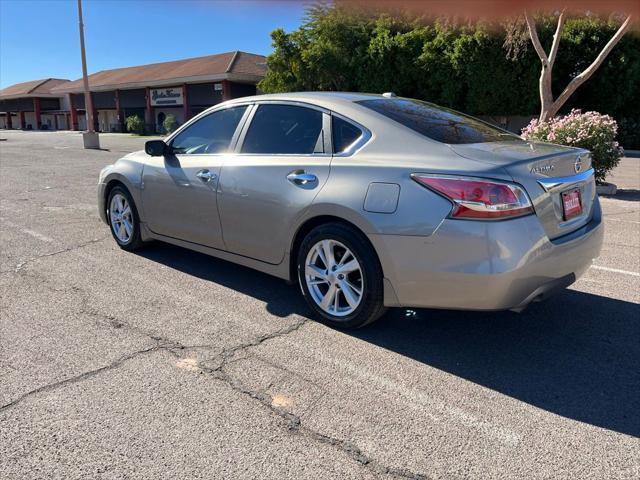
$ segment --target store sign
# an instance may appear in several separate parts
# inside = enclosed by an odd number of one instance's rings
[[[152,106],[176,106],[183,105],[183,91],[181,87],[176,88],[151,89],[151,102],[150,102]]]

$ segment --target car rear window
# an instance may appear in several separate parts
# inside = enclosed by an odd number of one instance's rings
[[[383,115],[431,139],[448,144],[459,144],[480,143],[510,140],[519,140],[521,138],[479,120],[449,109],[443,108],[430,103],[418,100],[401,98],[375,99],[358,101],[357,103]]]

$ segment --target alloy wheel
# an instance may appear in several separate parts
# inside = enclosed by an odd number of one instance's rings
[[[318,242],[309,250],[305,263],[305,279],[306,285],[315,303],[326,313],[333,316],[344,317],[353,313],[359,305],[363,297],[364,284],[362,269],[355,255],[343,243],[329,239],[325,239]]]
[[[112,230],[119,241],[124,244],[128,243],[132,238],[134,226],[133,217],[131,208],[126,198],[122,194],[118,193],[111,198],[109,214]]]

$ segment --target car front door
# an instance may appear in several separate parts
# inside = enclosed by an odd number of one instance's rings
[[[224,248],[217,203],[217,189],[221,166],[235,138],[235,134],[249,106],[245,105],[218,110],[199,119],[177,134],[169,143],[173,153],[160,157],[151,157],[144,168],[143,175],[142,201],[145,221],[152,232],[162,235],[220,249]]]
[[[296,218],[308,208],[328,178],[331,158],[328,138],[330,117],[327,113],[311,106],[282,103],[262,103],[254,106],[241,135],[235,155],[226,157],[220,173],[218,203],[225,244],[228,251],[273,264],[280,263],[288,246],[290,228]]]

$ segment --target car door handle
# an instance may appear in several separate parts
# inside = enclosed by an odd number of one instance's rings
[[[317,178],[316,175],[307,173],[298,170],[292,172],[287,175],[287,179],[291,182],[296,185],[305,186],[317,182]]]
[[[199,171],[196,175],[200,180],[206,183],[216,179],[217,175],[214,173],[206,169],[204,169]]]

